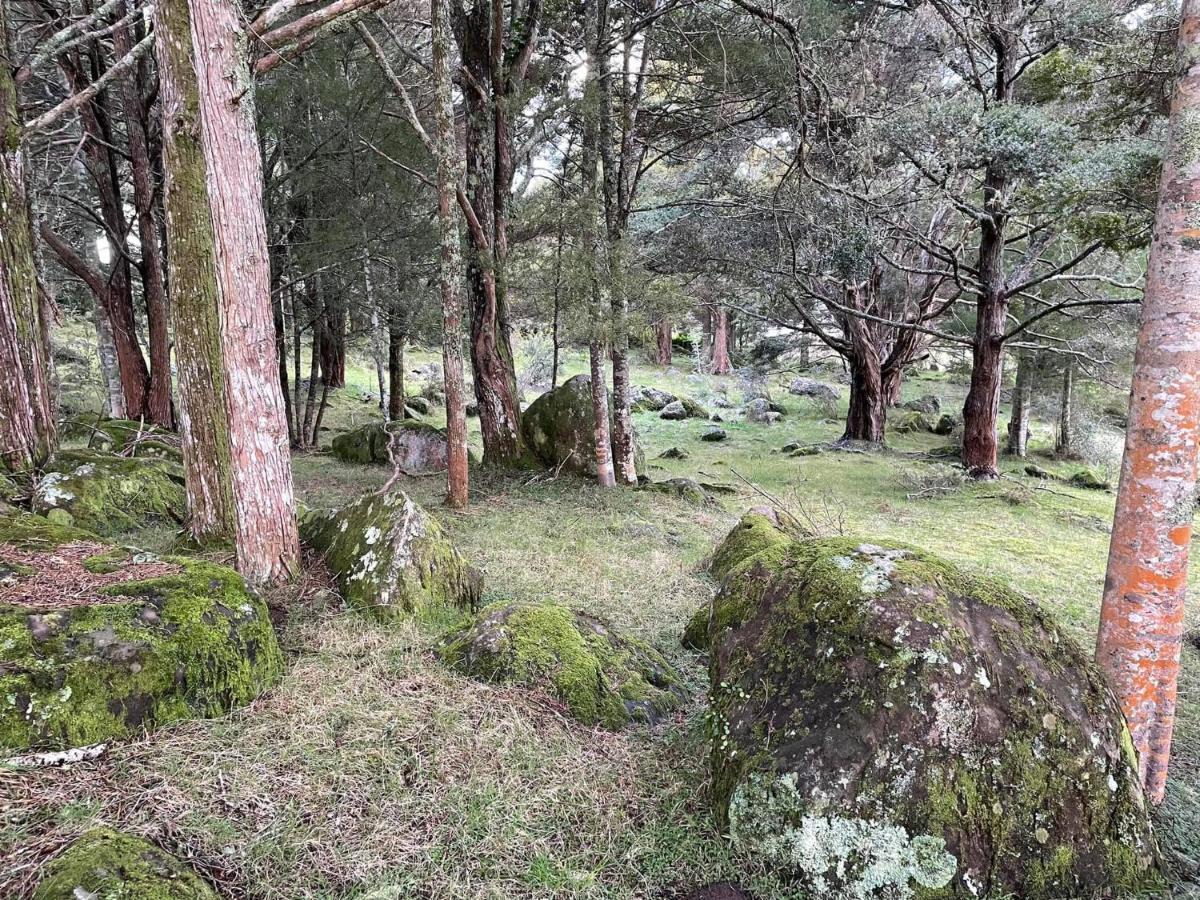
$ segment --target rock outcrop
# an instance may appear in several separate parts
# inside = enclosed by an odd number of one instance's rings
[[[0,746],[12,749],[60,749],[92,744],[186,718],[217,716],[254,699],[280,677],[283,659],[264,604],[232,569],[204,561],[136,555],[100,541],[95,535],[28,514],[0,516]]]
[[[822,897],[1072,897],[1133,894],[1157,882],[1156,853],[1133,751],[1119,708],[1092,660],[1033,603],[999,583],[972,576],[913,548],[848,539],[792,539],[757,514],[744,519],[715,554],[713,568],[723,585],[707,617],[713,728],[712,767],[715,812],[738,846]]]
[[[387,620],[408,616],[441,615],[457,610],[475,610],[482,593],[482,576],[467,563],[445,534],[436,520],[404,492],[395,490],[385,495],[370,494],[337,510],[309,511],[301,517],[300,532],[303,542],[322,554],[348,605],[376,619]]]
[[[620,634],[602,619],[555,604],[501,603],[484,608],[472,623],[444,638],[438,650],[443,660],[454,669],[483,680],[541,689],[562,702],[573,717],[585,724],[617,730],[632,722],[653,723],[674,711],[685,697],[680,678],[660,654],[642,641]]]

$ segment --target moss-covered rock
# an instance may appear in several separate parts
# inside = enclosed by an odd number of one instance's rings
[[[348,605],[381,620],[431,612],[438,613],[456,609],[476,609],[482,592],[482,577],[460,554],[433,517],[406,494],[397,490],[384,495],[370,494],[340,509],[305,512],[300,521],[301,540],[323,555]]]
[[[592,410],[590,377],[585,374],[569,379],[555,389],[539,396],[522,415],[521,422],[522,433],[527,445],[536,458],[545,465],[594,477],[597,473],[595,456],[594,421]],[[646,473],[644,455],[640,447],[635,445],[635,466],[639,476]]]
[[[125,451],[134,443],[155,436],[161,437],[172,433],[153,424],[136,420],[118,419],[103,419],[98,422],[77,419],[79,426],[73,427],[72,433],[83,432],[91,449],[117,453]]]
[[[440,471],[447,468],[448,442],[444,431],[426,423],[415,420],[407,419],[386,423],[374,423],[339,435],[332,440],[331,449],[336,457],[347,462],[393,464],[392,451],[396,461],[405,472],[420,473]]]
[[[1156,852],[1131,746],[1118,707],[1093,662],[1032,603],[998,583],[974,577],[917,550],[850,539],[766,539],[761,521],[744,524],[709,623],[714,802],[718,819],[741,848],[799,880],[818,895],[956,897],[1012,895],[1033,898],[1093,896],[1107,890],[1123,896],[1157,881]]]
[[[937,425],[928,414],[915,410],[903,409],[894,412],[887,424],[889,430],[899,434],[914,433],[933,433]]]
[[[150,522],[175,523],[182,521],[186,506],[182,466],[167,459],[123,457],[97,450],[63,450],[51,457],[34,489],[31,504],[33,511],[63,524],[73,525],[104,535],[120,533]]]
[[[47,865],[32,900],[79,900],[84,897],[99,900],[219,900],[217,893],[190,868],[178,859],[142,838],[103,828],[96,828],[84,834]]]
[[[1091,490],[1111,490],[1112,484],[1101,473],[1091,469],[1084,469],[1075,473],[1068,479],[1068,483],[1076,487]]]
[[[660,482],[652,482],[645,485],[645,489],[671,496],[696,506],[708,506],[715,505],[716,501],[700,483],[693,479],[681,477],[668,479]]]
[[[37,607],[0,603],[0,747],[55,749],[91,744],[186,718],[215,716],[251,701],[279,678],[283,660],[263,601],[249,591],[240,576],[223,565],[171,557],[172,574],[129,580],[98,589],[104,602],[77,603],[74,597],[40,598]],[[5,546],[44,552],[47,567],[56,567],[55,549],[71,543],[98,545],[95,535],[28,514],[0,517],[0,558]],[[124,567],[136,572],[140,560],[119,548],[96,551],[84,564],[90,572],[109,573]]]
[[[938,419],[933,429],[933,433],[942,436],[951,436],[962,424],[961,420],[958,416],[944,412]]]
[[[471,624],[445,637],[438,650],[443,660],[457,670],[483,680],[540,688],[562,701],[574,718],[587,725],[600,725],[616,731],[632,721],[653,723],[677,708],[685,695],[678,676],[660,654],[644,642],[618,633],[604,620],[556,604],[497,603],[483,609]]]

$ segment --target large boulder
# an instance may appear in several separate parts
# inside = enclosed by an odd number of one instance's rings
[[[443,660],[456,670],[483,680],[539,688],[560,700],[574,718],[587,725],[600,725],[616,731],[631,722],[653,723],[677,709],[685,695],[679,677],[660,654],[644,642],[618,633],[610,624],[596,617],[555,604],[521,603],[496,603],[482,610],[473,622],[447,636],[438,649]]]
[[[712,775],[715,812],[737,846],[769,867],[793,877],[816,897],[1126,896],[1153,885],[1158,879],[1155,847],[1133,750],[1121,713],[1094,662],[1033,603],[994,581],[976,578],[913,548],[854,540],[769,538],[762,517],[742,522],[718,554],[724,579],[708,621],[713,732]]]
[[[902,404],[902,409],[923,413],[930,416],[938,416],[941,412],[941,405],[940,398],[935,395],[925,395],[917,399],[908,401]]]
[[[833,386],[812,378],[801,376],[792,380],[788,387],[789,393],[821,402],[836,402],[840,396],[840,391]]]
[[[96,450],[63,450],[53,456],[44,468],[44,473],[35,486],[31,500],[33,511],[61,524],[73,525],[104,535],[121,533],[149,523],[176,524],[182,521],[186,510],[186,499],[182,466],[173,460],[148,457],[127,457]]]
[[[539,396],[521,416],[521,429],[527,445],[540,462],[548,466],[594,477],[597,473],[596,462],[590,376],[585,374],[572,377],[556,388]],[[640,447],[635,444],[635,466],[638,474],[644,474],[646,470],[644,455]]]
[[[431,425],[415,420],[404,420],[385,423],[373,423],[339,435],[331,443],[331,451],[341,461],[357,463],[372,463],[392,465],[394,460],[404,472],[421,473],[441,471],[447,469],[448,445],[446,432]]]
[[[376,619],[387,620],[409,616],[443,615],[456,609],[475,610],[482,592],[481,574],[465,561],[433,517],[402,491],[395,490],[383,495],[369,494],[337,510],[307,511],[300,519],[300,538],[324,557],[348,605]]]
[[[61,749],[97,743],[182,719],[216,716],[249,702],[276,681],[282,670],[281,654],[264,602],[249,590],[238,573],[217,564],[187,559],[150,557],[102,543],[95,535],[30,514],[0,517],[0,746],[12,749]]]
[[[97,828],[85,833],[48,864],[33,894],[33,900],[120,900],[218,900],[218,894],[189,867],[177,858],[142,838],[105,828]]]

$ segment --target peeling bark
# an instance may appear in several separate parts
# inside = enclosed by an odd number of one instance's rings
[[[1138,756],[1142,782],[1152,803],[1163,801],[1173,734],[1197,468],[1197,435],[1200,431],[1200,226],[1200,147],[1196,125],[1200,110],[1200,0],[1184,0],[1179,39],[1180,55],[1190,66],[1175,89],[1135,357],[1128,426],[1109,555],[1096,658],[1109,677],[1121,703]]]

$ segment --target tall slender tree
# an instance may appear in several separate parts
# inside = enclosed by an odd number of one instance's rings
[[[299,549],[287,425],[273,347],[275,340],[263,196],[262,163],[258,141],[244,17],[234,0],[194,0],[189,4],[192,48],[197,81],[201,144],[206,164],[206,182],[213,230],[226,408],[206,411],[211,415],[228,414],[232,483],[236,514],[236,546],[239,571],[253,583],[274,582],[296,571]]]
[[[1101,613],[1097,655],[1120,700],[1139,759],[1139,772],[1148,795],[1155,804],[1164,798],[1174,723],[1196,482],[1200,424],[1200,233],[1194,212],[1200,202],[1200,146],[1195,139],[1196,120],[1200,115],[1200,0],[1184,0],[1178,40],[1180,55],[1189,67],[1175,88],[1135,356],[1128,425]]]

